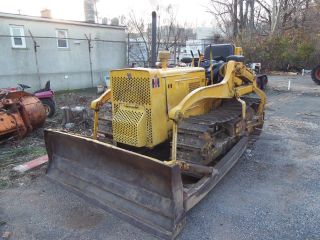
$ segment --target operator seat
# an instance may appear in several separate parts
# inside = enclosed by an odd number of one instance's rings
[[[218,83],[222,81],[223,77],[220,73],[220,71],[226,63],[227,62],[232,60],[238,62],[244,62],[244,56],[240,55],[234,55],[235,51],[235,46],[232,44],[213,44],[215,45],[208,46],[205,48],[204,59],[208,61],[209,63],[212,58],[212,69],[208,70],[210,71],[208,72],[213,71],[213,82],[211,82],[210,75],[209,74],[211,73],[207,73],[207,77],[209,79],[209,84]]]

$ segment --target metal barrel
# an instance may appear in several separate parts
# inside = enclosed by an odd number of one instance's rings
[[[57,182],[67,189],[84,198],[94,204],[116,215],[126,221],[158,237],[165,239],[174,239],[183,227],[185,223],[185,211],[183,205],[183,187],[179,165],[169,166],[155,159],[119,148],[102,142],[61,132],[50,130],[45,130],[45,141],[49,159],[49,163],[47,171],[47,176],[55,182]]]
[[[45,110],[40,100],[36,97],[31,94],[27,93],[23,91],[12,91],[2,95],[2,99],[0,95],[0,142],[14,136],[24,137],[27,133],[37,128],[42,127],[46,119],[46,115]]]

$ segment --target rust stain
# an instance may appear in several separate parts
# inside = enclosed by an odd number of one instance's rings
[[[46,117],[45,110],[40,100],[36,97],[31,94],[27,93],[23,91],[15,91],[11,92],[3,91],[0,94],[0,140],[6,139],[13,136],[23,137],[29,132],[36,128],[40,127],[44,124]]]

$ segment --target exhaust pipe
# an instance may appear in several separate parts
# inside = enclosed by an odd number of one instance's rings
[[[156,51],[157,29],[157,16],[155,11],[153,11],[152,14],[152,37],[151,54],[151,67],[154,68],[156,67],[156,63],[157,57]]]

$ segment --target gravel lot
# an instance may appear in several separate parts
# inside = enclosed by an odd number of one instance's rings
[[[320,239],[320,116],[320,86],[315,85],[308,76],[275,76],[270,78],[267,92],[268,100],[264,130],[260,137],[253,146],[248,149],[236,165],[207,197],[187,214],[187,224],[178,239],[303,239]],[[44,176],[40,176],[25,184],[0,190],[0,237],[5,230],[13,233],[10,239],[144,239],[154,239],[153,237],[109,214],[88,204],[83,200],[48,181]],[[289,79],[291,83],[291,91],[287,90]]]

